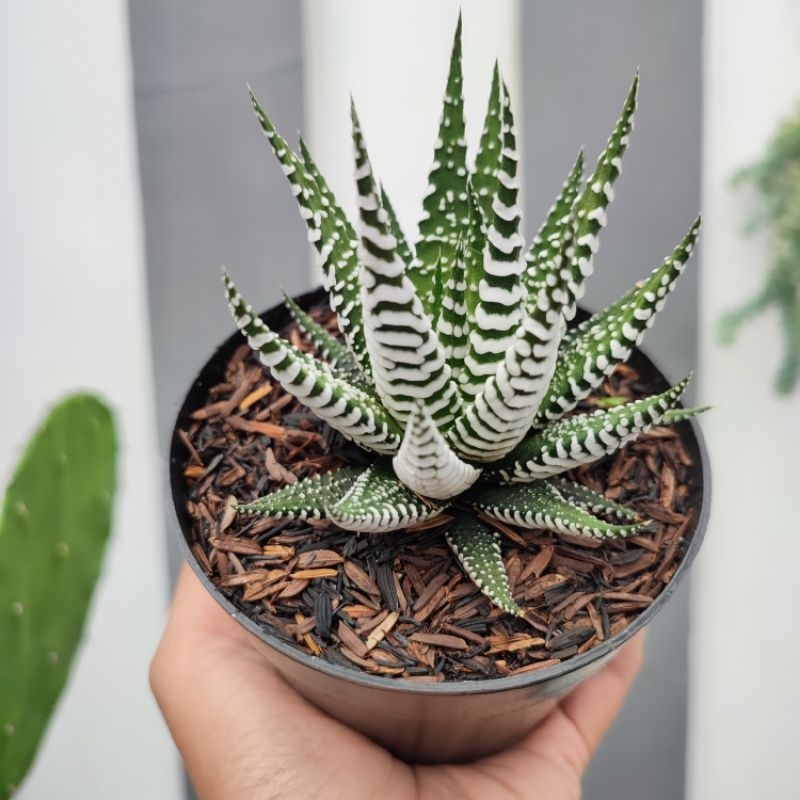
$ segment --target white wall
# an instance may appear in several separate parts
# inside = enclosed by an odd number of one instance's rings
[[[463,61],[467,139],[471,154],[474,158],[483,123],[495,59],[499,59],[501,72],[509,87],[520,144],[523,138],[521,128],[522,113],[520,11],[518,0],[436,0],[328,0],[324,3],[303,0],[306,120],[305,136],[325,177],[345,209],[355,209],[349,104],[352,91],[376,176],[383,182],[407,237],[414,242],[440,119],[452,40],[460,8],[463,13]]]
[[[0,160],[0,240],[3,249],[0,330],[3,390],[0,394],[0,481],[4,486],[25,442],[51,403],[78,387],[99,391],[115,408],[121,441],[120,474],[115,527],[82,650],[34,769],[19,795],[21,799],[171,800],[181,796],[180,776],[173,748],[147,687],[147,668],[164,620],[166,590],[160,493],[166,472],[157,457],[152,406],[150,356],[128,46],[127,5],[124,0],[20,3],[0,0]]]
[[[697,800],[800,797],[800,774],[796,766],[800,735],[800,630],[796,612],[800,535],[796,506],[800,444],[800,392],[780,400],[771,391],[782,344],[775,313],[759,319],[742,330],[733,347],[725,350],[714,342],[719,315],[755,293],[769,264],[765,238],[743,238],[740,230],[756,199],[750,194],[732,191],[727,183],[734,170],[759,158],[779,119],[789,114],[800,100],[800,5],[794,0],[706,0],[705,43],[704,232],[702,290],[702,399],[717,406],[702,421],[711,453],[714,489],[712,520],[705,549],[694,573],[688,796]]]

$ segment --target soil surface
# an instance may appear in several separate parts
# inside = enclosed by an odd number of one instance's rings
[[[546,668],[590,649],[628,626],[668,584],[681,560],[695,515],[698,490],[690,452],[681,439],[686,425],[657,428],[606,459],[565,475],[633,508],[653,523],[644,533],[627,539],[601,540],[513,527],[489,520],[503,535],[503,555],[516,601],[526,610],[522,619],[496,609],[464,573],[442,536],[448,518],[433,519],[425,526],[387,534],[352,534],[325,522],[278,521],[237,515],[233,502],[247,502],[304,477],[346,465],[368,463],[371,457],[326,426],[272,381],[246,343],[231,357],[224,381],[209,389],[207,401],[178,427],[187,457],[183,466],[193,554],[211,578],[243,613],[270,629],[278,637],[319,658],[374,674],[425,682],[454,681],[506,676]],[[632,399],[664,389],[663,385],[648,385],[632,367],[623,364],[578,411],[595,409],[607,397]],[[283,334],[303,349],[311,349],[293,324]],[[334,321],[328,309],[313,309],[312,316],[330,327]]]

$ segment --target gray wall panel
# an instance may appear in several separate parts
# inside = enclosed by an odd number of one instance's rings
[[[302,48],[299,4],[259,0],[229,4],[205,0],[174,0],[168,3],[138,0],[130,5],[136,108],[144,210],[159,433],[164,452],[183,391],[214,346],[233,329],[220,282],[220,265],[226,265],[246,293],[265,306],[278,302],[281,285],[291,293],[307,289],[309,254],[304,227],[295,208],[288,185],[273,159],[250,106],[246,85],[250,83],[281,129],[291,132],[302,127]],[[168,542],[174,568],[178,562],[170,516]]]
[[[699,209],[702,3],[698,0],[607,0],[601,3],[576,0],[523,2],[525,93],[525,180],[529,231],[542,219],[582,144],[592,167],[610,132],[637,66],[641,71],[640,103],[635,128],[600,249],[584,302],[592,310],[606,305],[659,264],[686,232]],[[674,800],[684,794],[687,668],[688,590],[684,586],[650,629],[646,665],[624,709],[589,770],[585,785],[586,800],[605,800],[646,797],[650,800]],[[699,262],[696,257],[644,343],[646,348],[672,379],[684,376],[697,362],[697,281]]]

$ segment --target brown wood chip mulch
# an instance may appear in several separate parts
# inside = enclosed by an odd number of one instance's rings
[[[692,461],[675,428],[658,428],[604,460],[566,475],[633,508],[654,522],[649,532],[627,539],[603,541],[541,531],[527,531],[492,522],[504,535],[503,554],[516,600],[527,611],[524,618],[511,617],[493,606],[466,576],[444,540],[441,520],[434,519],[427,526],[389,534],[351,534],[326,522],[304,523],[238,516],[231,507],[235,499],[245,503],[295,480],[347,464],[369,463],[369,456],[322,423],[270,379],[246,344],[237,350],[227,368],[226,381],[210,389],[206,405],[197,409],[179,432],[187,454],[184,470],[193,552],[199,563],[238,608],[283,639],[320,658],[374,674],[430,682],[501,677],[546,668],[592,648],[629,625],[663,589],[673,576],[685,549],[684,535],[697,511],[690,509]],[[583,410],[595,407],[600,396],[635,398],[651,392],[630,366],[620,366],[594,398],[581,405]],[[311,349],[292,325],[283,334],[300,347]],[[327,309],[314,309],[312,315],[330,327],[333,318]]]

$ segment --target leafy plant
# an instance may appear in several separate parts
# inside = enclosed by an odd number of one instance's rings
[[[633,511],[560,476],[565,471],[608,455],[653,426],[682,421],[701,411],[676,406],[689,378],[664,393],[589,413],[569,415],[638,345],[683,270],[699,233],[698,220],[664,263],[610,307],[572,330],[565,329],[585,288],[632,126],[638,82],[635,77],[615,129],[591,176],[584,182],[581,152],[552,208],[527,251],[520,230],[518,162],[513,116],[507,90],[495,66],[485,125],[473,170],[468,169],[464,130],[461,57],[461,21],[453,45],[442,117],[415,247],[404,237],[385,192],[376,183],[354,106],[352,116],[359,218],[354,227],[340,208],[302,140],[295,155],[254,98],[255,113],[290,183],[318,254],[325,284],[343,339],[334,338],[288,300],[289,309],[324,357],[326,364],[287,343],[264,323],[224,274],[228,301],[235,320],[276,381],[336,430],[376,456],[366,469],[347,468],[305,480],[238,507],[241,512],[275,517],[326,518],[349,531],[390,532],[448,513],[446,539],[477,586],[506,612],[519,615],[500,555],[500,535],[487,520],[598,537],[627,536],[646,526]]]
[[[116,442],[112,415],[98,399],[85,395],[74,395],[54,408],[30,443],[7,490],[0,518],[0,713],[0,798],[10,798],[30,767],[49,718],[68,677],[111,526],[112,497],[114,492]]]
[[[796,385],[800,374],[800,110],[794,116],[783,121],[768,145],[767,152],[760,161],[739,171],[733,178],[733,186],[752,185],[760,196],[761,203],[744,230],[749,233],[764,227],[771,233],[772,264],[760,289],[755,296],[740,306],[726,313],[720,321],[719,334],[724,345],[732,343],[741,326],[751,318],[774,306],[780,315],[784,336],[784,355],[773,385],[780,394],[789,394]]]

